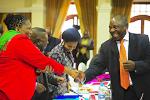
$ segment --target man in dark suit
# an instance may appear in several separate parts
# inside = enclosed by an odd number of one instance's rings
[[[44,76],[45,74],[40,71],[41,70],[36,69],[36,72],[38,75],[37,79],[35,92],[33,98],[32,96],[32,100],[50,100],[50,97],[48,93],[48,90],[45,77]],[[43,52],[44,48],[47,46],[48,40],[48,36],[45,29],[39,27],[36,27],[32,28],[32,34],[31,32],[30,38],[35,45],[36,46],[37,46],[40,51]]]
[[[49,83],[50,83],[55,86],[57,82],[57,80],[52,77],[49,76],[49,79],[47,79],[47,74],[43,73],[38,69],[36,69],[36,72],[38,76],[37,79],[35,92],[32,98],[32,100],[52,100],[52,96],[51,96],[52,94],[50,90],[49,92],[49,85],[48,87]],[[33,29],[32,27],[32,32],[30,36],[30,38],[35,45],[36,46],[37,46],[40,51],[43,52],[44,48],[47,46],[48,40],[48,34],[47,34],[45,29],[38,27],[34,27]]]
[[[48,35],[48,43],[45,49],[44,48],[44,53],[47,57],[48,55],[48,54],[54,47],[60,43],[61,43],[61,39],[56,38],[51,35],[53,35],[50,31],[48,27],[46,30],[46,31]]]
[[[86,82],[92,79],[103,72],[106,68],[107,68],[110,74],[111,78],[112,100],[149,100],[148,96],[150,92],[150,43],[147,35],[134,34],[127,31],[128,26],[128,22],[126,17],[119,15],[117,15],[111,19],[109,27],[109,31],[112,37],[112,38],[108,40],[102,44],[98,54],[94,57],[89,66],[89,68],[83,73],[82,71],[76,80],[81,81],[85,80],[86,78]],[[125,48],[127,59],[127,60],[122,62],[123,67],[122,68],[128,73],[129,85],[127,88],[123,88],[120,81],[121,81],[120,68],[120,49],[121,51],[120,45],[122,44],[119,42],[123,40],[124,41],[123,43]]]

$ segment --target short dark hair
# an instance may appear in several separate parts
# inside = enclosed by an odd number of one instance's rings
[[[28,21],[28,18],[24,16],[20,15],[8,14],[4,20],[4,22],[6,25],[9,31],[10,30],[15,30],[16,27],[20,27],[24,24],[27,19]]]
[[[38,27],[34,27],[34,28],[31,29],[34,30],[35,30],[39,32],[46,32],[46,30],[42,28]]]
[[[66,30],[62,33],[62,39],[66,42],[78,42],[82,39],[81,38],[80,34],[77,29],[74,28],[70,28]]]
[[[33,29],[32,27],[32,32],[30,36],[30,37],[34,42],[36,38],[35,39],[35,35],[36,37],[41,35],[45,33],[46,35],[46,30],[42,28],[38,27],[34,27]]]
[[[126,16],[122,15],[117,15],[113,17],[118,23],[120,25],[124,26],[128,28],[128,20]]]

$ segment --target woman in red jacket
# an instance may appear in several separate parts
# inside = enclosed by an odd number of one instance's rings
[[[41,53],[39,49],[37,49],[28,37],[29,34],[30,36],[31,30],[31,24],[29,20],[25,17],[20,15],[8,15],[4,21],[9,31],[5,33],[0,38],[0,100],[30,100],[33,94],[34,94],[36,77],[35,70],[36,68],[40,69],[44,71],[48,71],[51,67],[54,71],[55,73],[60,74],[65,73],[69,74],[74,78],[78,75],[77,71],[69,69],[68,67],[65,67],[58,63],[54,60],[45,56]]]

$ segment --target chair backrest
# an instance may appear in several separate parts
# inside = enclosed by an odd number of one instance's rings
[[[136,16],[135,16],[130,19],[130,23],[140,20],[141,22],[141,34],[144,34],[144,24],[145,20],[150,21],[150,16],[146,15],[138,15]]]

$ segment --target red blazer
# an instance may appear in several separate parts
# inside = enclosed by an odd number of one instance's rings
[[[31,100],[32,95],[34,94],[35,86],[36,79],[35,68],[44,69],[46,65],[51,65],[55,73],[60,74],[62,74],[64,71],[64,67],[60,64],[56,62],[56,61],[50,58],[48,58],[41,53],[39,49],[37,49],[28,37],[24,34],[19,34],[12,38],[12,39],[9,43],[8,41],[7,47],[5,51],[0,52],[0,90],[4,92],[9,98],[11,100]]]

